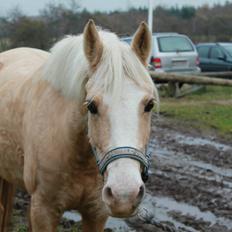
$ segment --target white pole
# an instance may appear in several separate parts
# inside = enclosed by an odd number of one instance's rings
[[[153,0],[149,0],[148,16],[148,25],[151,32],[152,34],[153,30]]]

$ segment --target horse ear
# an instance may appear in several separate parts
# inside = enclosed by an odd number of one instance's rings
[[[142,63],[146,66],[147,66],[147,59],[149,58],[151,50],[152,42],[152,38],[151,33],[146,23],[144,22],[142,22],[136,32],[133,39],[131,46],[134,51],[139,58]]]
[[[103,49],[103,45],[101,41],[97,30],[95,24],[93,20],[89,20],[84,29],[84,51],[87,58],[92,68],[95,68],[99,62],[102,56]]]

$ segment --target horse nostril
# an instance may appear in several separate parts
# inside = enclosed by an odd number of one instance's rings
[[[113,195],[112,191],[110,187],[107,187],[106,190],[108,196],[113,197]]]
[[[132,203],[136,205],[143,199],[145,192],[145,186],[144,184],[139,187],[135,187],[133,188],[129,191],[126,190],[122,192],[113,190],[115,189],[109,186],[105,186],[102,193],[103,201],[109,205],[115,204],[117,202],[121,202],[119,201],[125,202]]]
[[[112,199],[113,197],[112,189],[110,187],[106,187],[104,192],[106,197],[109,199]]]
[[[145,186],[143,185],[141,185],[139,189],[138,196],[137,194],[137,199],[140,200],[142,199],[145,193]]]

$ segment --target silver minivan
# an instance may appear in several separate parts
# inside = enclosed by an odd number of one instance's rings
[[[199,59],[197,51],[192,41],[186,36],[181,34],[175,33],[156,33],[152,35],[153,40],[153,44],[150,62],[150,68],[156,71],[161,72],[187,72],[189,73],[200,72],[199,63]],[[120,39],[130,44],[133,37],[125,37]]]

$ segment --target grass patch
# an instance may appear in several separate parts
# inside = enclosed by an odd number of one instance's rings
[[[20,225],[19,224],[18,229],[17,228],[15,232],[27,232],[28,230],[26,226],[24,225]]]
[[[8,38],[1,38],[0,41],[0,52],[6,51],[6,50],[10,49],[10,42]]]
[[[210,86],[205,89],[194,93],[183,98],[178,99],[170,98],[161,98],[161,113],[173,118],[190,123],[194,126],[196,126],[202,129],[212,128],[217,129],[220,134],[227,136],[232,136],[232,87],[214,87]]]

